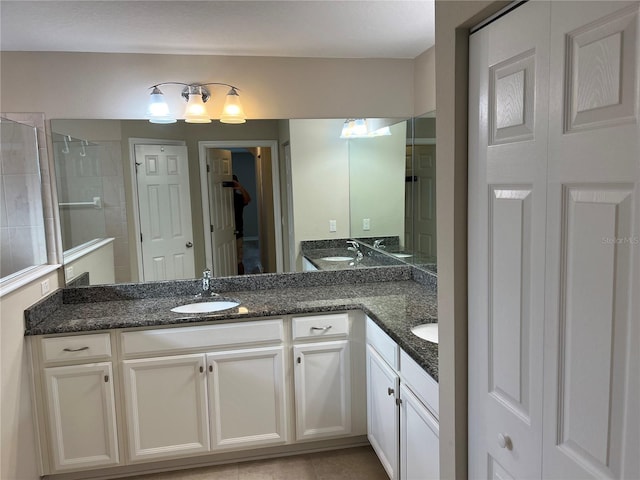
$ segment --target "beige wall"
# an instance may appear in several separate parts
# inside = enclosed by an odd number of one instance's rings
[[[431,47],[415,59],[414,68],[414,116],[419,116],[432,111],[436,109],[436,90],[434,87],[436,83],[436,73],[435,69],[436,55],[436,47]]]
[[[301,271],[300,241],[339,238],[349,237],[349,171],[348,142],[339,138],[343,120],[292,120],[289,125],[291,147],[295,244],[298,271]],[[329,233],[329,220],[336,220],[337,230]]]
[[[348,206],[351,224],[349,236],[356,237],[399,236],[404,243],[405,199],[406,133],[407,122],[400,122],[390,127],[392,135],[373,138],[349,140],[349,161],[350,178]],[[363,218],[370,218],[370,230],[363,230]]]
[[[48,278],[52,292],[60,286],[58,270],[0,298],[0,417],[0,479],[10,480],[37,479],[38,475],[38,460],[32,411],[31,381],[30,366],[24,333],[24,309],[42,298],[40,283]]]
[[[246,115],[251,119],[308,118],[332,118],[352,116],[381,117],[410,117],[413,113],[413,60],[375,59],[330,59],[262,57],[201,56],[32,52],[1,52],[0,92],[4,111],[43,111],[48,118],[144,119],[151,86],[161,82],[224,82],[238,86]],[[168,85],[162,89],[173,110],[181,115],[185,104],[179,94],[181,87]],[[213,98],[207,103],[211,114],[217,116],[221,110],[226,92],[225,87],[212,87]]]
[[[111,284],[115,282],[114,258],[114,248],[113,239],[109,239],[108,243],[84,255],[78,259],[64,265],[64,271],[67,272],[69,268],[73,268],[73,275],[69,276],[65,278],[66,284],[86,272],[89,273],[89,281],[91,285],[104,284]]]
[[[437,190],[438,301],[439,332],[440,444],[440,474],[443,479],[465,479],[467,474],[467,253],[467,104],[468,82],[468,29],[507,3],[479,1],[436,1],[436,70]]]

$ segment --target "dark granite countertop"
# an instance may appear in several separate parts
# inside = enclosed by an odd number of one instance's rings
[[[438,380],[438,345],[419,338],[410,332],[411,327],[424,323],[437,322],[437,301],[434,277],[406,266],[343,272],[314,272],[302,274],[266,275],[254,275],[243,278],[214,281],[213,288],[221,294],[215,299],[233,299],[240,303],[239,307],[215,313],[199,314],[180,314],[169,311],[173,307],[199,301],[207,301],[211,298],[194,298],[200,284],[196,281],[167,282],[122,286],[101,286],[59,290],[24,312],[27,323],[26,335],[38,335],[81,332],[138,327],[179,325],[304,313],[325,312],[361,309],[371,318],[435,379]]]

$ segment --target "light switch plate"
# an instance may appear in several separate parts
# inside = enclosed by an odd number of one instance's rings
[[[364,218],[363,220],[362,227],[364,231],[366,231],[370,230],[370,219],[368,218]]]
[[[43,296],[49,293],[50,289],[50,284],[48,279],[47,279],[41,282],[41,293]]]
[[[336,220],[329,220],[329,231],[332,232],[336,232],[337,228],[337,224]]]

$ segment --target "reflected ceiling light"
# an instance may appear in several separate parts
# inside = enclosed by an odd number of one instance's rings
[[[163,85],[184,85],[181,95],[187,102],[183,117],[187,123],[210,123],[211,119],[208,114],[205,104],[212,95],[206,87],[208,85],[219,85],[229,87],[220,121],[223,123],[238,124],[247,122],[240,100],[237,87],[228,84],[215,82],[200,84],[189,84],[177,82],[164,82],[152,86],[147,113],[147,117],[151,123],[167,124],[176,122],[176,118],[172,115],[162,92],[159,87]]]
[[[373,131],[369,131],[367,119],[361,118],[359,119],[348,119],[344,122],[340,138],[367,138],[381,136],[391,135],[391,132],[388,126],[377,129]]]

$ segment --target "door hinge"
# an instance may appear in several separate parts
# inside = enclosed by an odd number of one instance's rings
[[[212,225],[210,225],[210,233],[213,233],[214,231],[214,226]]]
[[[206,168],[207,173],[210,173],[211,172],[210,165],[208,165],[207,163]]]
[[[143,235],[141,232],[140,237],[140,242],[143,242]]]

